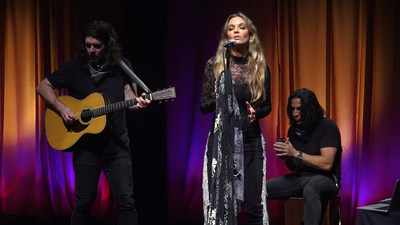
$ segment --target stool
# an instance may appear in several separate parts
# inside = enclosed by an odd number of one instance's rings
[[[300,225],[300,220],[304,215],[304,198],[300,197],[289,197],[285,202],[285,225]],[[326,211],[323,216],[322,225],[338,225],[341,223],[340,214],[340,196],[336,197],[336,198],[329,200],[327,206]]]

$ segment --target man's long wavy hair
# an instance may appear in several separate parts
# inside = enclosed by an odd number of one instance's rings
[[[247,52],[245,58],[247,59],[249,71],[249,86],[252,97],[251,102],[260,102],[265,96],[264,83],[265,79],[265,72],[266,64],[262,48],[258,37],[258,33],[256,28],[251,20],[247,16],[240,12],[233,14],[229,15],[223,27],[221,32],[221,36],[215,59],[215,65],[213,70],[216,78],[217,79],[222,71],[224,70],[223,59],[225,57],[222,52],[223,46],[225,43],[229,41],[228,34],[227,36],[229,22],[232,18],[236,17],[240,17],[245,21],[249,34],[249,39]],[[232,65],[232,56],[230,61]]]
[[[85,47],[85,38],[90,36],[99,40],[102,41],[105,46],[105,57],[106,61],[111,65],[109,66],[114,66],[118,65],[121,59],[122,53],[122,49],[120,45],[115,31],[111,25],[107,22],[99,20],[95,20],[84,28],[81,33],[75,50],[75,59],[82,67],[87,68],[89,63],[90,59],[89,55]]]
[[[301,118],[302,126],[311,127],[323,118],[325,114],[325,111],[318,101],[318,100],[314,92],[305,88],[297,90],[290,95],[288,99],[287,112],[290,122],[290,124],[296,126],[296,122],[292,114],[292,106],[291,108],[292,99],[299,98],[301,102],[300,113],[301,111]]]

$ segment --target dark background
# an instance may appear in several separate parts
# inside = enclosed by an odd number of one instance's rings
[[[128,117],[128,124],[131,140],[131,149],[133,150],[134,180],[135,195],[140,224],[167,224],[166,184],[167,180],[166,157],[166,109],[165,105],[170,103],[151,104],[149,109],[134,114],[130,113]],[[134,1],[125,1],[124,14],[124,20],[120,23],[125,24],[118,33],[120,35],[125,57],[129,59],[133,65],[134,71],[141,80],[153,91],[167,87],[166,80],[165,64],[166,52],[166,4],[160,1],[144,1],[140,3],[140,7],[135,7],[139,4]],[[139,93],[142,93],[142,89],[138,88]]]

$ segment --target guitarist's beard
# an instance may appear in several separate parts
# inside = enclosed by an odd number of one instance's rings
[[[108,64],[108,63],[105,58],[103,58],[100,60],[92,60],[92,56],[89,56],[89,64],[94,68],[97,70],[101,69],[102,68],[106,65]]]
[[[104,50],[103,52],[91,52],[87,54],[87,58],[89,63],[102,64],[104,64],[106,62],[106,58],[104,54]]]

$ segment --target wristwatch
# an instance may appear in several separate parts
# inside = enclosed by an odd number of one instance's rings
[[[299,152],[296,156],[297,159],[302,160],[303,156],[301,151],[299,151]]]

